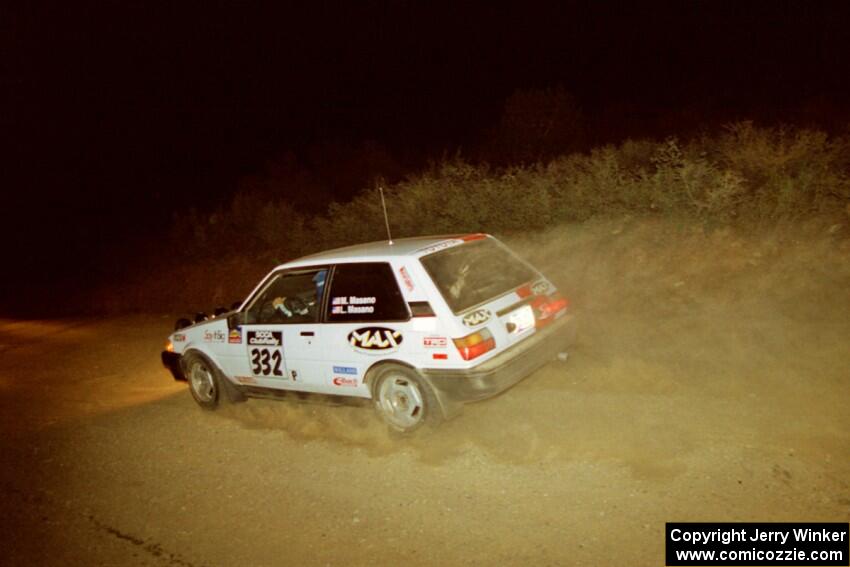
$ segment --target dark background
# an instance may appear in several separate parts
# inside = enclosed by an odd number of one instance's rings
[[[676,2],[651,2],[463,3],[407,2],[277,3],[265,6],[215,2],[187,3],[114,2],[5,6],[0,17],[3,241],[6,294],[18,283],[47,282],[62,275],[83,278],[105,273],[118,258],[130,259],[139,242],[156,242],[176,216],[189,207],[213,209],[246,182],[282,164],[316,174],[332,198],[347,199],[370,174],[395,179],[443,156],[456,154],[503,163],[483,150],[508,96],[517,90],[560,87],[574,95],[589,130],[582,149],[632,136],[683,135],[733,119],[751,118],[764,123],[789,122],[842,132],[846,129],[850,40],[847,3],[805,2]],[[345,179],[338,165],[366,145],[385,157],[356,179]]]

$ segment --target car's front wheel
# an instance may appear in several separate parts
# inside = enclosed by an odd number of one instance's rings
[[[410,433],[426,424],[435,425],[443,419],[435,395],[429,385],[408,368],[395,365],[386,365],[378,370],[374,377],[372,393],[376,411],[392,430],[403,433]]]
[[[216,367],[203,355],[195,353],[191,353],[184,356],[184,372],[189,384],[189,388],[193,398],[202,408],[210,410],[215,409],[218,405],[222,388],[220,375]]]

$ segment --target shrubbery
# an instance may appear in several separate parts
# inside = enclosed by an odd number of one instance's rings
[[[433,165],[428,170],[385,188],[393,236],[480,231],[502,234],[543,228],[557,223],[626,214],[639,215],[663,214],[716,221],[739,219],[768,220],[808,216],[829,211],[843,212],[850,201],[850,144],[845,138],[831,138],[820,131],[786,128],[758,128],[748,121],[727,126],[721,133],[683,141],[672,137],[662,141],[626,141],[619,145],[563,156],[544,163],[499,169],[454,158]],[[191,211],[174,222],[173,235],[176,249],[191,257],[224,256],[242,254],[279,261],[334,246],[386,237],[380,201],[374,187],[366,188],[350,202],[328,204],[325,215],[304,216],[289,204],[286,187],[277,187],[277,193],[247,191],[237,194],[226,208],[212,212]]]

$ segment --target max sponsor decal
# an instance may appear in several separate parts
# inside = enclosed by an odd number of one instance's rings
[[[334,377],[332,381],[333,385],[337,386],[356,387],[357,385],[357,379],[348,377]]]
[[[400,331],[382,327],[362,327],[351,332],[348,336],[349,344],[357,350],[365,353],[386,352],[396,349],[403,342],[403,337]]]
[[[241,329],[235,328],[230,331],[228,337],[228,343],[233,344],[242,344],[242,336]]]
[[[548,293],[550,289],[549,283],[544,280],[542,280],[533,284],[531,288],[532,293],[536,295],[544,295]]]
[[[486,309],[478,309],[464,316],[462,320],[463,324],[468,327],[475,327],[483,324],[490,320],[491,316],[491,312]]]
[[[223,343],[225,340],[225,335],[224,331],[218,330],[205,330],[203,337],[204,342],[213,343]]]
[[[428,336],[423,338],[423,346],[426,348],[446,348],[448,343],[446,337],[436,336]]]
[[[248,345],[265,346],[282,346],[282,332],[278,331],[248,331],[247,338]]]
[[[369,314],[374,313],[376,300],[376,297],[342,296],[337,296],[332,298],[331,305],[331,314]]]

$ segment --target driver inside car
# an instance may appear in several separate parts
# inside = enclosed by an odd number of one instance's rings
[[[291,318],[296,315],[307,315],[309,311],[307,305],[301,300],[297,298],[288,298],[284,296],[279,296],[274,299],[272,303],[275,310],[283,314],[288,318]]]

